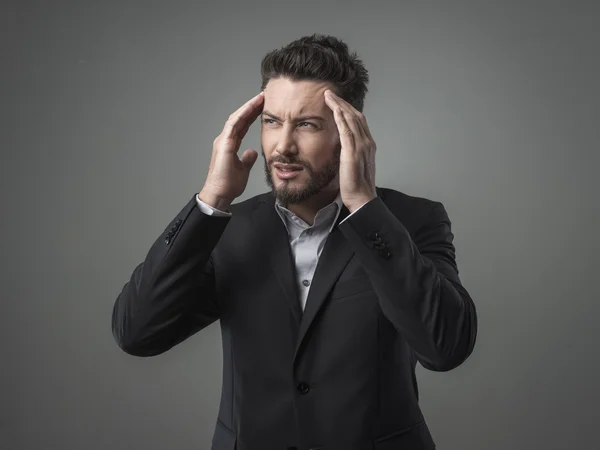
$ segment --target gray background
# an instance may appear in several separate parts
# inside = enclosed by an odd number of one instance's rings
[[[597,336],[600,203],[594,178],[599,161],[599,5],[593,1],[384,2],[268,2],[99,1],[4,1],[0,14],[1,72],[1,138],[2,252],[0,448],[10,450],[209,449],[221,387],[221,346],[218,322],[162,356],[144,359],[122,354],[111,336],[111,312],[115,297],[158,235],[204,182],[214,139],[229,114],[259,90],[259,62],[264,53],[303,35],[320,32],[338,35],[359,53],[370,71],[371,81],[365,112],[378,145],[377,184],[443,202],[452,220],[461,278],[477,304],[480,328],[475,353],[462,367],[444,374],[418,369],[423,411],[440,450],[600,449],[598,400],[600,373]],[[266,191],[260,158],[242,199]],[[260,148],[257,124],[243,142],[244,147]]]

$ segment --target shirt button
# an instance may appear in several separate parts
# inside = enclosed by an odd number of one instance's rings
[[[310,281],[306,279],[302,281],[302,284],[307,287],[310,285]]]

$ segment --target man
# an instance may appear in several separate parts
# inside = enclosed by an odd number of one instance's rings
[[[212,444],[213,450],[424,450],[436,447],[418,404],[415,362],[432,371],[449,371],[464,362],[474,349],[477,325],[475,305],[459,279],[450,221],[442,203],[375,186],[375,142],[362,111],[369,76],[361,61],[340,41],[330,36],[306,36],[266,55],[262,62],[263,90],[231,115],[215,141],[208,175],[200,192],[194,195],[156,241],[116,300],[112,318],[113,335],[121,348],[131,355],[150,356],[164,352],[219,319],[223,342],[222,396]],[[249,149],[237,156],[241,140],[257,117],[261,116],[261,137],[266,179],[272,191],[234,204],[234,200],[243,193],[258,152]]]

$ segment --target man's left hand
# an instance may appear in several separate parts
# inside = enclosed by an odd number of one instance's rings
[[[339,171],[340,193],[343,202],[351,213],[377,196],[375,186],[375,160],[376,144],[371,135],[365,116],[351,105],[328,89],[324,94],[326,103],[334,113],[334,117],[339,133],[341,145],[340,166]]]

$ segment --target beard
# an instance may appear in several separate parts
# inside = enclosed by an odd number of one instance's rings
[[[262,153],[264,161],[264,170],[266,183],[271,189],[273,194],[280,203],[285,207],[290,204],[298,204],[306,201],[320,192],[333,181],[339,172],[341,148],[341,144],[338,144],[331,159],[326,163],[324,167],[317,171],[308,163],[299,159],[290,159],[280,155],[271,159],[270,164],[267,160],[263,148]],[[294,187],[289,184],[285,184],[278,188],[275,187],[270,168],[274,163],[301,165],[308,174],[308,181],[301,186]]]

